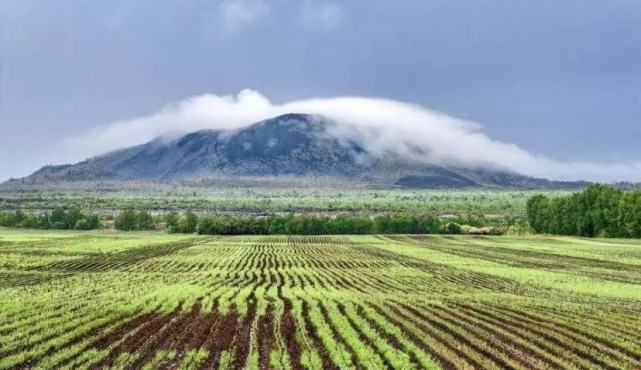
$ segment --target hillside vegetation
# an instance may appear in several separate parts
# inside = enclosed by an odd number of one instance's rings
[[[167,185],[156,187],[142,186],[138,189],[130,188],[123,190],[114,185],[105,189],[87,188],[37,189],[33,191],[0,191],[0,211],[13,211],[19,209],[27,213],[51,211],[57,208],[71,209],[78,208],[86,212],[114,216],[124,209],[144,210],[157,214],[192,211],[203,214],[255,215],[292,213],[325,215],[355,213],[381,214],[402,212],[409,213],[458,214],[473,213],[518,216],[525,216],[527,200],[535,194],[544,194],[549,197],[568,195],[568,191],[527,191],[459,190],[441,191],[437,190],[371,189],[346,186],[339,188],[320,188],[298,187],[274,188],[261,187],[247,188],[232,187],[214,188],[193,188]]]

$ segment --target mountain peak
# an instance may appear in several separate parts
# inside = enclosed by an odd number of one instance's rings
[[[232,177],[316,176],[348,178],[377,185],[432,188],[491,187],[552,187],[559,184],[544,180],[538,180],[516,174],[502,175],[500,171],[465,169],[423,164],[407,163],[398,158],[378,158],[356,143],[333,135],[328,127],[334,123],[323,116],[299,113],[288,113],[234,130],[201,130],[186,134],[176,139],[156,139],[144,144],[120,150],[86,160],[73,165],[48,166],[23,179],[15,180],[21,183],[40,183],[54,181],[78,181],[135,179],[172,181],[199,178]]]
[[[278,124],[296,122],[308,122],[315,118],[320,118],[323,116],[317,115],[308,114],[300,113],[286,113],[281,115],[264,120],[255,124],[267,123]]]
[[[305,114],[299,113],[287,113],[261,121],[240,130],[250,130],[254,129],[259,130],[292,130],[309,129],[317,131],[323,131],[330,122],[328,119],[320,115]]]

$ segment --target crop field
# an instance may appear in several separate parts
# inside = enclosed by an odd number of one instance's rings
[[[227,369],[415,369],[460,368],[640,369],[641,359],[641,241],[555,237],[387,236],[254,236],[231,237],[102,232],[46,232],[0,229],[0,368]]]

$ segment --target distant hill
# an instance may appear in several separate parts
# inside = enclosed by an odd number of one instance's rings
[[[169,181],[224,177],[276,177],[280,176],[309,177],[331,177],[352,179],[376,185],[412,188],[454,189],[465,188],[518,188],[527,189],[550,188],[575,188],[585,186],[585,182],[559,182],[525,176],[516,173],[489,169],[477,169],[408,163],[398,158],[377,158],[357,143],[332,135],[329,129],[334,123],[320,116],[301,114],[286,114],[236,130],[200,130],[174,139],[158,138],[144,144],[112,152],[74,164],[47,166],[22,179],[10,180],[14,184],[37,184],[66,181],[134,180]]]

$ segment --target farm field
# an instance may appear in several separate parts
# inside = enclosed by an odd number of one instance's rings
[[[564,369],[641,369],[641,241],[538,236],[516,237],[429,236],[421,235],[365,236],[255,236],[229,237],[143,233],[30,231],[0,228],[0,369],[22,368],[207,369],[340,369],[537,368]]]

